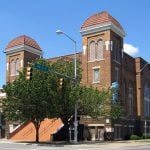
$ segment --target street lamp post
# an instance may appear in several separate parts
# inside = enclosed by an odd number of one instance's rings
[[[68,35],[62,31],[61,30],[57,30],[56,33],[59,35],[63,34],[64,35],[71,40],[74,44],[74,51],[75,49],[74,58],[74,75],[75,85],[77,81],[76,82],[77,74],[77,60],[76,56],[77,50],[76,41],[73,39]],[[76,143],[77,142],[78,132],[78,128],[77,113],[77,109],[78,105],[76,101],[75,105],[74,110],[75,108],[74,113],[75,113],[74,116],[75,114],[74,127],[74,142]]]

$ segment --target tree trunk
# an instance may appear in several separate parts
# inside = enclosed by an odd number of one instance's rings
[[[39,143],[39,129],[37,124],[36,129],[36,143]]]
[[[41,122],[40,120],[35,120],[34,123],[35,128],[36,132],[36,141],[34,142],[39,143],[39,130]]]

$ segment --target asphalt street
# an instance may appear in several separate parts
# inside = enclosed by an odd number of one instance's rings
[[[38,144],[18,143],[4,141],[0,141],[0,150],[150,150],[150,143],[146,142],[121,142],[105,143],[87,144],[68,145],[62,145],[42,144],[38,145]]]

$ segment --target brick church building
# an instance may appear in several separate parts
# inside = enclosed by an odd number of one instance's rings
[[[82,38],[82,51],[77,54],[77,58],[80,59],[83,72],[82,73],[82,83],[85,85],[91,85],[98,88],[100,91],[103,87],[107,89],[111,87],[113,83],[118,83],[119,87],[119,99],[121,103],[125,110],[125,116],[113,122],[107,118],[100,118],[97,120],[87,117],[81,116],[79,123],[84,126],[82,133],[83,132],[87,131],[91,140],[104,140],[105,133],[111,133],[113,138],[117,140],[126,138],[133,133],[136,134],[144,133],[144,131],[150,132],[150,75],[150,64],[141,57],[134,58],[123,51],[123,43],[125,32],[123,28],[119,22],[113,17],[108,13],[104,11],[93,15],[88,18],[82,25],[80,31]],[[17,70],[27,66],[27,62],[31,62],[33,60],[42,56],[42,50],[35,40],[25,35],[16,38],[9,42],[5,50],[7,60],[6,65],[6,82],[13,82],[18,74]],[[60,58],[73,57],[73,55],[68,55],[67,56],[63,56]],[[50,61],[55,59],[59,59],[59,57],[55,58],[47,59]],[[88,137],[83,137],[83,139],[88,139]],[[19,133],[22,130],[18,130]]]

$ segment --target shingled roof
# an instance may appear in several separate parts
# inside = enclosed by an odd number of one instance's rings
[[[31,37],[24,35],[17,37],[8,43],[7,47],[6,45],[6,50],[20,45],[26,45],[32,47],[41,51],[41,48],[40,47],[35,40],[34,41]]]
[[[123,30],[123,28],[117,20],[111,16],[108,12],[104,11],[101,12],[96,14],[95,14],[91,16],[82,24],[81,29],[92,26],[102,24],[109,22],[113,23],[115,25],[122,30]]]

